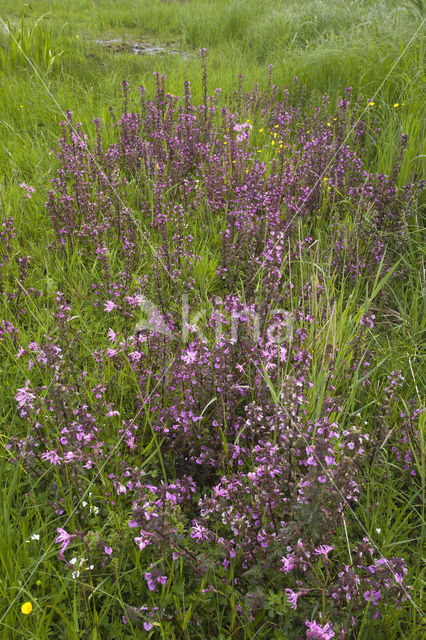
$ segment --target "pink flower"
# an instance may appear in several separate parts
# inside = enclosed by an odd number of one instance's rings
[[[117,339],[117,335],[113,330],[112,328],[109,328],[108,332],[108,336],[110,340],[114,343],[115,343]]]
[[[378,606],[378,603],[381,598],[382,593],[378,590],[374,591],[373,589],[372,591],[368,591],[364,592],[364,598],[367,602],[371,601],[374,606]]]
[[[296,592],[295,592],[291,589],[285,589],[285,593],[287,597],[288,601],[293,609],[297,609],[297,601],[301,594],[302,596],[302,591]]]
[[[151,544],[151,535],[146,532],[142,530],[141,529],[141,533],[140,537],[135,537],[134,540],[137,545],[138,545],[140,550],[142,551],[143,549]],[[130,524],[129,522],[129,526],[133,526]],[[137,522],[136,525],[137,527]]]
[[[148,572],[145,573],[145,577],[147,584],[148,588],[150,591],[154,591],[156,588],[156,583],[152,576],[152,573]]]
[[[59,555],[60,559],[64,557],[64,552],[70,544],[71,539],[76,537],[76,534],[70,534],[65,530],[61,528],[57,528],[58,535],[56,539],[55,538],[55,543],[62,545]]]
[[[334,546],[324,545],[322,545],[314,549],[314,555],[323,555],[325,560],[328,560],[328,555],[334,548]]]
[[[165,585],[167,584],[167,576],[164,576],[158,573],[158,569],[156,575],[150,572],[146,572],[145,574],[145,578],[147,582],[147,585],[150,591],[154,591],[155,590],[158,583]]]
[[[29,199],[31,198],[31,194],[35,192],[35,188],[32,186],[26,184],[26,183],[23,182],[19,184],[20,188],[26,189],[25,190],[26,192],[24,200],[25,199]]]
[[[62,460],[63,459],[59,456],[55,450],[51,450],[53,451],[48,451],[42,454],[41,458],[49,462],[53,465],[55,466],[60,464]]]
[[[116,305],[113,301],[107,300],[104,305],[104,310],[108,313],[110,313],[115,307],[116,309]]]
[[[334,638],[335,634],[330,622],[326,623],[326,625],[322,626],[318,623],[314,621],[306,621],[305,623],[308,628],[306,635],[306,640],[331,640]]]
[[[32,393],[29,389],[30,382],[31,381],[27,380],[25,386],[17,390],[15,397],[22,416],[25,416],[27,413],[27,409],[33,409],[33,401],[36,397],[34,393]]]
[[[111,547],[107,546],[105,546],[104,549],[105,554],[109,556],[113,553],[113,551]]]
[[[291,555],[290,555],[286,557],[283,556],[281,559],[282,564],[281,571],[288,573],[292,571],[295,565],[293,556]]]
[[[181,355],[182,359],[187,365],[192,364],[195,362],[197,356],[197,352],[189,349],[182,356]]]
[[[208,529],[201,525],[197,523],[195,524],[194,524],[191,530],[190,537],[198,542],[203,542],[201,541],[207,540],[207,542],[210,538],[210,533]]]

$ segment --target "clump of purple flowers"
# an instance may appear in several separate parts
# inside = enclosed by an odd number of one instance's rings
[[[19,323],[1,321],[0,338],[11,340],[26,374],[14,393],[20,419],[28,430],[8,442],[10,456],[47,487],[54,509],[81,494],[87,483],[97,485],[100,506],[78,504],[74,513],[78,531],[57,528],[60,560],[75,537],[93,557],[94,572],[114,567],[120,552],[129,564],[127,549],[139,554],[148,597],[161,597],[182,580],[198,593],[220,593],[206,584],[213,572],[221,584],[220,596],[238,595],[238,613],[251,624],[263,606],[270,583],[283,594],[296,628],[312,640],[330,640],[349,627],[343,611],[349,606],[354,625],[368,604],[375,617],[385,605],[398,606],[409,597],[404,559],[384,557],[357,533],[349,549],[337,547],[338,533],[363,495],[362,468],[376,459],[377,451],[389,441],[385,427],[391,418],[400,376],[396,371],[383,393],[379,430],[372,438],[343,412],[342,389],[358,363],[337,364],[337,346],[328,345],[321,362],[325,393],[314,407],[311,394],[318,368],[312,331],[328,331],[326,278],[374,280],[379,265],[390,267],[393,255],[405,246],[408,220],[418,191],[414,182],[399,189],[395,171],[390,176],[370,174],[361,157],[365,125],[354,121],[349,90],[333,109],[326,100],[311,112],[276,87],[234,95],[235,107],[220,106],[220,90],[194,106],[188,81],[182,99],[167,92],[164,77],[157,76],[156,93],[149,99],[143,86],[133,111],[128,83],[123,82],[124,112],[113,120],[114,142],[104,146],[101,121],[96,119],[94,145],[69,111],[57,146],[58,169],[45,205],[56,238],[51,247],[64,261],[70,252],[79,257],[91,275],[85,303],[102,328],[95,349],[86,350],[74,303],[64,290],[54,294],[49,332],[25,343],[19,338]],[[331,224],[328,270],[314,281],[294,277],[295,265],[308,259],[315,241],[315,224]],[[13,222],[4,221],[1,233],[5,288],[18,268],[25,279],[28,264],[12,265]],[[163,608],[129,607],[125,619],[136,619],[148,633],[155,619],[173,620],[171,599]],[[403,445],[390,451],[412,469],[411,444],[418,407],[402,417]],[[374,330],[379,313],[364,312],[352,352],[361,349],[365,330]],[[107,521],[108,538],[94,532],[109,507],[126,514],[125,520]],[[211,254],[209,263],[200,247],[204,236],[211,235]],[[324,601],[328,618],[311,621],[312,613]],[[183,300],[200,311],[195,319],[177,303]],[[68,485],[44,479],[64,472]]]

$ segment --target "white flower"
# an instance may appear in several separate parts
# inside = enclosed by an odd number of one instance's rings
[[[38,540],[40,539],[40,535],[35,533],[31,535],[29,539],[26,540],[26,542],[28,542],[32,540]]]

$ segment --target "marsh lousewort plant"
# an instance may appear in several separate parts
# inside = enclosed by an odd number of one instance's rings
[[[19,237],[10,218],[1,226],[1,285],[14,317],[0,322],[0,339],[19,361],[22,374],[14,393],[23,432],[8,441],[9,458],[49,493],[51,505],[51,538],[57,549],[57,567],[82,587],[138,569],[141,581],[136,591],[124,580],[121,593],[128,606],[111,611],[116,620],[157,637],[217,637],[218,623],[208,615],[212,602],[222,602],[224,621],[233,638],[251,637],[267,620],[269,638],[354,638],[365,615],[376,619],[411,598],[405,560],[392,552],[382,555],[355,514],[365,495],[365,471],[387,455],[405,484],[416,480],[419,404],[399,405],[398,393],[405,380],[398,370],[379,386],[371,375],[381,355],[366,348],[366,337],[381,321],[379,280],[404,277],[393,265],[404,248],[419,186],[414,183],[398,186],[398,167],[389,175],[371,174],[363,160],[368,126],[349,88],[333,108],[326,95],[315,104],[296,80],[292,90],[271,86],[244,92],[242,85],[226,104],[218,90],[194,106],[188,81],[181,98],[167,92],[165,78],[159,75],[152,99],[141,86],[137,100],[123,81],[124,111],[85,133],[69,111],[56,150],[58,166],[46,204],[46,222],[51,228],[50,259],[72,262],[82,277],[78,283],[65,278],[43,294],[27,283],[31,259],[19,253]],[[28,342],[20,338],[21,327],[31,331],[34,313],[24,313],[40,300],[49,313]],[[374,384],[376,399],[367,420],[357,413]],[[96,326],[95,350],[86,348]],[[22,182],[28,200],[34,190]]]

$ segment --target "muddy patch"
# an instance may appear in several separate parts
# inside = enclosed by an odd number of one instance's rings
[[[177,55],[185,59],[190,59],[190,53],[180,50],[173,45],[173,43],[152,43],[140,40],[132,41],[125,41],[121,39],[104,40],[98,39],[94,41],[99,45],[108,49],[114,53],[130,53],[136,55]]]

